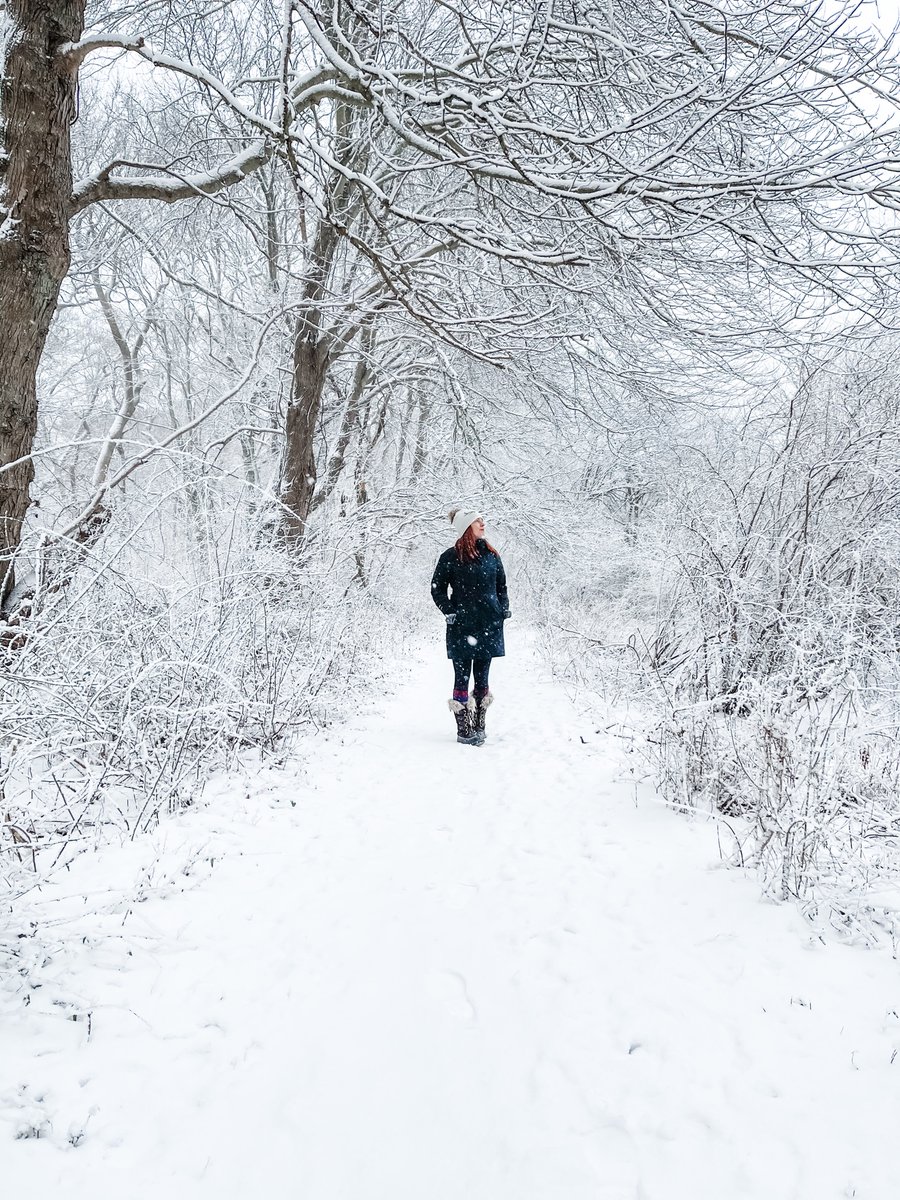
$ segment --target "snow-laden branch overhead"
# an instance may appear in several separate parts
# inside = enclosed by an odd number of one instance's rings
[[[183,59],[155,51],[151,45],[141,36],[131,38],[121,35],[95,33],[86,35],[76,43],[64,43],[58,51],[58,59],[63,69],[75,70],[90,53],[104,49],[116,49],[136,54],[151,64],[190,78],[207,88],[221,99],[243,120],[270,135],[277,135],[279,131],[277,124],[255,111],[243,101],[216,76],[200,67]]]
[[[173,202],[198,195],[212,195],[241,181],[264,165],[272,156],[275,144],[265,139],[253,144],[215,169],[182,176],[169,169],[166,174],[135,176],[113,175],[117,167],[138,165],[119,160],[109,164],[99,172],[76,183],[73,190],[70,212],[74,214],[99,201],[146,199]]]

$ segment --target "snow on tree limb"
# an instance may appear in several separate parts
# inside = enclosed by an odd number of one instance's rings
[[[201,412],[175,430],[162,440],[133,457],[114,475],[105,479],[76,518],[61,530],[53,532],[50,541],[61,542],[77,538],[83,526],[97,517],[105,508],[104,502],[111,491],[120,485],[138,469],[201,425],[238,394],[252,377],[256,369],[266,336],[275,324],[283,318],[285,311],[279,311],[271,316],[257,336],[250,360],[236,384],[214,400]]]
[[[277,135],[279,131],[277,124],[251,109],[232,92],[221,80],[201,67],[180,58],[156,52],[142,37],[130,38],[118,35],[88,34],[76,43],[66,43],[58,50],[58,58],[63,69],[75,70],[91,52],[101,49],[116,49],[135,53],[153,65],[164,68],[192,79],[206,87],[221,99],[242,119],[271,135]]]
[[[266,138],[256,142],[214,170],[183,176],[169,169],[167,174],[139,177],[117,176],[112,174],[116,167],[136,165],[121,159],[109,164],[96,174],[74,184],[70,212],[74,214],[99,201],[146,199],[174,202],[197,195],[211,195],[236,184],[263,166],[273,155],[274,143]]]

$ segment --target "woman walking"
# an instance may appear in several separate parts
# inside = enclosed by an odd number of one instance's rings
[[[450,520],[458,541],[440,556],[431,583],[432,598],[445,617],[447,655],[454,667],[454,690],[449,706],[456,720],[458,743],[482,746],[486,738],[486,710],[493,700],[488,683],[491,660],[505,654],[503,623],[510,615],[505,571],[499,554],[484,538],[485,525],[481,513],[459,509],[450,511]],[[474,682],[471,698],[469,693],[470,675]]]

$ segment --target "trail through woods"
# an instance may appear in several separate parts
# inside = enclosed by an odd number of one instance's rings
[[[43,924],[47,951],[29,957],[30,940],[4,930],[23,972],[2,995],[0,1030],[0,1178],[4,1195],[75,1200],[262,1197],[273,1200],[888,1200],[900,1194],[896,1136],[900,1114],[900,987],[890,954],[819,941],[791,907],[763,903],[752,880],[720,867],[714,827],[677,816],[630,780],[623,748],[577,711],[512,628],[510,657],[495,664],[487,746],[456,746],[446,705],[449,667],[435,648],[365,714],[310,741],[315,756],[293,774],[266,772],[129,844],[84,857],[29,906]]]

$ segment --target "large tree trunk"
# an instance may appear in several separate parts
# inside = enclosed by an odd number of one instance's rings
[[[39,361],[70,260],[68,226],[71,191],[70,127],[75,115],[75,70],[60,67],[55,52],[60,44],[81,37],[85,0],[7,0],[5,19],[8,25],[0,43],[0,610],[14,587],[14,558],[20,543],[34,470],[30,457],[37,424],[36,378]],[[6,464],[26,460],[5,471]]]
[[[281,523],[282,534],[289,543],[302,538],[312,504],[316,481],[315,436],[329,360],[327,346],[315,334],[315,327],[304,328],[305,322],[299,322],[295,336],[291,399],[287,408],[285,428],[285,444],[282,473],[281,500],[284,507]]]
[[[311,509],[316,482],[315,437],[326,379],[332,356],[331,338],[323,331],[321,303],[325,297],[339,235],[331,221],[324,217],[319,222],[310,256],[310,264],[303,298],[304,302],[295,324],[291,393],[285,420],[285,441],[281,474],[280,500],[283,506],[280,528],[281,536],[290,544],[302,539]]]
[[[336,349],[324,326],[323,305],[332,295],[335,256],[341,241],[340,229],[346,229],[353,219],[354,200],[345,171],[334,169],[328,183],[324,211],[319,217],[308,253],[303,300],[295,325],[291,395],[286,413],[284,449],[281,476],[280,499],[283,506],[280,527],[280,535],[289,544],[302,540],[313,503],[316,483],[315,435],[321,409],[325,383]],[[351,170],[362,170],[368,143],[355,141],[356,117],[352,106],[337,104],[334,120],[334,154]]]

